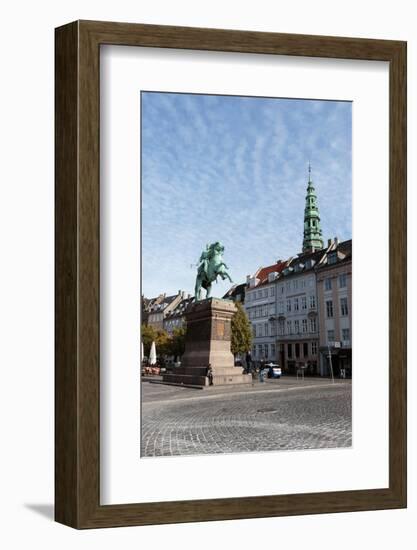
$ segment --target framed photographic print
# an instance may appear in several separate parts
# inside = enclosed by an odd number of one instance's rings
[[[406,507],[406,43],[393,41],[85,21],[78,21],[56,29],[56,520],[76,529],[398,508]]]

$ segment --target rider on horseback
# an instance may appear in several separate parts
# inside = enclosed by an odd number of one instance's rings
[[[198,301],[201,297],[201,288],[205,288],[207,292],[206,298],[210,297],[212,281],[213,283],[219,275],[224,281],[227,277],[231,283],[232,280],[227,272],[227,266],[223,261],[222,256],[224,252],[224,246],[218,241],[210,245],[206,244],[206,250],[203,251],[200,256],[195,288],[195,300]]]

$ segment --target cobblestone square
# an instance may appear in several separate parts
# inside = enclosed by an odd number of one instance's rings
[[[351,381],[336,381],[334,385],[329,379],[306,379],[302,381],[289,377],[254,384],[248,388],[228,387],[215,387],[203,390],[198,390],[151,383],[147,381],[142,382],[141,456],[147,457],[289,450],[350,447],[352,443],[351,398]]]

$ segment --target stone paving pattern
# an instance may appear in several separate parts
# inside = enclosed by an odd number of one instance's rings
[[[297,382],[293,379],[270,380],[263,384],[258,383],[244,390],[231,387],[196,390],[142,382],[142,426],[141,453],[143,457],[269,451],[348,447],[352,445],[351,402],[351,383],[343,381],[333,384],[328,380],[307,379],[303,382]]]

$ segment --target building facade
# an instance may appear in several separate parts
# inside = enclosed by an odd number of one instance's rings
[[[308,180],[305,200],[302,253],[291,259],[277,282],[277,340],[278,360],[283,371],[289,373],[295,373],[299,368],[303,368],[306,373],[314,375],[319,373],[319,363],[318,358],[319,336],[318,301],[316,285],[316,269],[324,260],[327,251],[323,249],[322,232],[316,192],[311,177],[311,165],[308,169]]]
[[[150,299],[142,298],[142,323],[146,323],[147,325],[151,326],[156,330],[164,330],[164,318],[184,299],[185,295],[184,291],[179,290],[177,295],[167,296],[164,293],[155,298]]]
[[[276,362],[278,358],[276,344],[276,281],[283,269],[285,268],[286,262],[279,260],[275,264],[258,269],[256,273],[252,276],[247,276],[244,307],[252,327],[253,335],[253,341],[251,353],[252,359],[255,363],[259,363],[263,361],[271,361]]]
[[[176,306],[176,307],[166,313],[163,323],[163,328],[171,337],[176,329],[182,328],[185,324],[185,314],[188,308],[195,299],[189,293],[186,298],[185,295],[181,300]]]
[[[351,373],[351,240],[339,243],[337,239],[332,239],[324,246],[316,193],[311,177],[311,167],[309,166],[308,181],[305,201],[302,252],[288,259],[260,269],[252,276],[247,276],[245,292],[245,309],[252,326],[253,335],[252,359],[256,363],[273,361],[280,365],[284,373],[293,374],[301,367],[306,374],[328,376],[330,372],[330,352],[335,376]]]
[[[318,301],[316,286],[316,269],[327,253],[322,250],[311,253],[301,254],[291,260],[277,282],[276,296],[277,300],[277,330],[276,346],[278,351],[278,361],[284,373],[293,374],[302,366],[307,374],[319,374],[319,334]]]
[[[328,377],[333,369],[333,376],[351,377],[352,373],[352,241],[350,240],[340,243],[335,238],[330,244],[326,260],[317,270],[317,290],[319,306],[320,334],[320,374]]]

